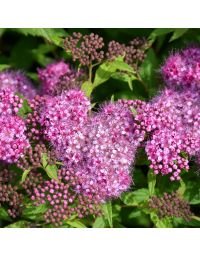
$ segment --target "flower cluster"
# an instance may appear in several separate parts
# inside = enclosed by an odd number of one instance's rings
[[[84,144],[83,128],[88,118],[88,112],[90,108],[90,102],[85,96],[83,92],[79,90],[71,90],[64,92],[59,96],[47,99],[41,115],[41,125],[45,126],[44,133],[48,139],[54,147],[57,153],[58,158],[64,161],[67,165],[71,165],[76,164],[81,160],[82,156],[82,147]]]
[[[198,89],[199,88],[200,76],[200,49],[195,47],[191,47],[183,50],[177,53],[170,55],[165,62],[165,63],[161,69],[162,74],[165,82],[169,87],[176,87],[180,89],[186,87],[184,88],[190,87],[194,89]]]
[[[8,115],[7,117],[5,116],[0,117],[0,159],[9,163],[17,162],[18,159],[24,155],[24,150],[30,146],[26,136],[25,133],[26,128],[24,122],[20,117],[16,116],[10,116]]]
[[[95,62],[99,63],[100,62],[104,59],[104,52],[100,49],[102,49],[104,45],[103,38],[99,37],[96,33],[96,35],[92,33],[89,35],[84,35],[84,36],[80,33],[73,33],[73,35],[66,38],[65,41],[65,47],[67,51],[70,50],[72,55],[73,61],[79,60],[80,64],[84,66],[88,66]]]
[[[0,72],[0,90],[9,89],[13,92],[22,94],[23,96],[29,99],[33,99],[36,94],[36,91],[32,83],[22,72],[18,71],[12,71],[8,70],[6,71]]]
[[[58,94],[62,92],[62,90],[65,90],[69,88],[74,84],[72,83],[76,83],[76,79],[83,73],[81,72],[76,72],[71,68],[70,64],[67,64],[63,62],[65,61],[61,61],[47,65],[45,69],[38,69],[38,76],[41,82],[42,88],[41,86],[41,91],[42,95],[51,95]]]
[[[167,217],[171,218],[172,217],[178,217],[182,218],[187,221],[189,221],[191,220],[192,212],[190,211],[190,207],[187,201],[184,200],[180,198],[177,192],[174,192],[170,194],[166,193],[164,193],[163,197],[159,197],[155,196],[150,199],[149,203],[149,207],[152,209],[156,210],[158,213],[158,215],[161,219]]]
[[[132,66],[136,70],[138,69],[138,65],[143,62],[146,56],[145,51],[146,46],[147,48],[147,41],[144,39],[139,38],[135,38],[131,41],[130,41],[128,45],[123,44],[119,44],[121,43],[115,41],[111,41],[108,45],[108,51],[106,54],[107,58],[112,60],[113,59],[120,56],[124,56],[124,61],[128,64]]]

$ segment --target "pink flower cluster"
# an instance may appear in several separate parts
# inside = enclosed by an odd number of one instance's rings
[[[0,72],[0,90],[9,89],[13,92],[15,93],[19,93],[23,95],[28,99],[34,98],[35,94],[36,96],[36,91],[33,85],[29,79],[20,71],[12,71],[8,70],[6,71]]]
[[[74,79],[75,79],[75,77],[79,76],[79,72],[75,72],[71,67],[70,64],[67,64],[62,61],[60,61],[58,62],[47,65],[48,66],[44,69],[38,69],[38,75],[40,80],[42,84],[42,94],[51,95],[55,92],[59,84],[59,83],[63,82],[63,78],[66,83]]]
[[[183,50],[177,53],[170,55],[167,59],[161,70],[165,83],[170,87],[178,87],[176,88],[191,87],[197,89],[199,88],[200,80],[200,48],[192,47]]]
[[[20,117],[8,115],[9,116],[1,116],[0,119],[0,159],[9,163],[11,163],[16,162],[19,158],[23,156],[24,152],[25,149],[30,146],[28,141],[25,135],[25,132],[26,128],[24,122]]]
[[[10,163],[16,162],[19,158],[23,156],[25,149],[29,147],[30,145],[25,133],[26,131],[26,127],[25,123],[23,119],[17,116],[17,114],[23,103],[23,99],[19,98],[13,91],[7,88],[0,90],[0,160]]]
[[[137,132],[134,132],[134,123],[131,111],[121,103],[111,103],[103,107],[99,113],[89,116],[90,102],[84,95],[84,93],[78,90],[70,90],[57,97],[49,98],[42,113],[41,123],[45,128],[44,132],[56,151],[59,158],[65,162],[66,167],[73,167],[79,182],[76,188],[76,192],[84,194],[87,196],[94,194],[98,196],[100,201],[104,201],[109,198],[118,196],[130,187],[131,181],[131,167],[134,160],[135,151],[139,144],[140,140]]]
[[[63,160],[67,166],[71,166],[75,164],[79,163],[82,158],[82,150],[84,145],[84,141],[83,128],[88,118],[88,112],[90,108],[90,102],[85,96],[83,92],[79,90],[68,90],[70,91],[63,92],[61,96],[51,97],[47,99],[42,112],[41,117],[41,123],[45,128],[44,133],[48,139],[55,148],[59,159]]]

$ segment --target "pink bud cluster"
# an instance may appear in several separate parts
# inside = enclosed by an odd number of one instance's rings
[[[86,197],[81,194],[75,193],[75,186],[77,186],[79,182],[78,178],[75,175],[75,170],[70,168],[68,169],[62,168],[64,169],[59,170],[58,173],[59,182],[52,180],[42,182],[34,188],[34,193],[30,198],[35,201],[35,205],[46,204],[49,209],[45,213],[44,217],[47,223],[52,223],[56,226],[62,225],[64,219],[68,219],[74,215],[76,215],[80,218],[89,215],[99,215],[100,211],[99,210],[98,200],[93,196],[88,196]]]
[[[40,80],[42,84],[42,94],[51,95],[55,94],[59,85],[59,83],[63,82],[68,83],[69,81],[73,80],[80,75],[80,73],[73,70],[69,64],[64,63],[64,61],[60,61],[58,62],[47,65],[48,66],[44,69],[38,69],[38,75]]]
[[[171,54],[167,59],[161,69],[162,74],[165,82],[169,87],[175,87],[180,89],[186,87],[190,87],[194,89],[198,89],[199,88],[200,80],[200,48],[192,47],[191,47],[174,54]]]
[[[0,90],[9,89],[13,92],[15,93],[19,93],[26,97],[28,99],[34,98],[35,94],[36,96],[36,91],[33,85],[29,79],[20,71],[12,71],[8,70],[6,71],[0,72]]]

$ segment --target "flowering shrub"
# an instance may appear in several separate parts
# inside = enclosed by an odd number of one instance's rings
[[[56,44],[57,46],[43,44],[35,56],[38,67],[32,66],[31,73],[28,67],[27,78],[24,71],[17,71],[11,66],[3,65],[0,75],[0,223],[2,227],[130,227],[134,226],[151,227],[182,227],[199,226],[200,219],[199,215],[200,193],[199,178],[200,146],[200,68],[200,47],[190,46],[169,54],[162,63],[157,63],[155,51],[158,30],[154,29],[147,39],[137,37],[123,43],[112,38],[108,42],[95,33],[84,35],[80,32],[69,35],[62,28],[57,35]],[[53,46],[56,56],[62,53],[62,57],[54,59],[46,55],[49,51],[49,46]],[[163,83],[162,88],[156,86],[162,79]],[[113,87],[120,86],[118,92]],[[112,93],[107,92],[107,86]],[[130,215],[140,215],[135,218]],[[155,72],[159,68],[161,72]],[[144,223],[139,223],[141,219]]]

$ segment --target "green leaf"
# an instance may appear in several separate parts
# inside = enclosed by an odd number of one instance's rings
[[[41,157],[43,169],[44,167],[45,169],[48,164],[48,157],[46,153],[42,153],[42,157]]]
[[[155,191],[156,180],[156,176],[151,168],[148,173],[148,185],[149,193],[150,197],[154,195]]]
[[[48,157],[46,153],[43,153],[42,156],[42,165],[45,171],[50,178],[56,180],[58,183],[59,181],[57,173],[58,167],[55,165],[48,165]]]
[[[27,114],[32,112],[32,110],[29,105],[27,100],[25,99],[24,98],[22,106],[17,113],[17,115],[23,118],[27,118],[26,117]],[[20,95],[18,94],[17,94],[18,96]]]
[[[58,169],[56,165],[48,165],[45,170],[46,170],[47,175],[52,179],[57,180],[55,181],[59,182],[58,175],[57,176],[57,171]]]
[[[138,206],[138,205],[147,201],[148,201],[149,197],[149,193],[148,189],[144,188],[142,188],[137,190],[136,190],[132,192],[127,192],[123,194],[121,198],[123,202],[127,205],[132,206]]]
[[[158,66],[158,60],[155,53],[153,49],[149,49],[146,57],[144,61],[141,66],[140,71],[140,75],[142,80],[145,84],[147,87],[148,91],[150,95],[153,95],[158,92],[157,91],[158,87],[157,86],[158,81],[157,81],[155,73]]]
[[[186,33],[189,29],[187,28],[179,28],[175,29],[173,34],[169,41],[170,42],[171,42],[179,38]]]
[[[111,74],[113,75],[111,77],[118,80],[128,83],[130,90],[134,91],[133,90],[132,81],[137,80],[137,78],[134,74],[122,73],[118,72],[118,73]]]
[[[90,96],[93,90],[93,84],[91,82],[87,81],[86,81],[82,84],[81,88],[83,92],[84,91],[87,97],[91,97]]]
[[[29,224],[28,222],[24,220],[19,220],[21,221],[18,221],[14,223],[8,225],[4,228],[27,228]]]
[[[25,181],[27,176],[31,170],[30,168],[24,171],[23,172],[21,182],[22,183]]]
[[[10,65],[4,64],[0,64],[0,71],[2,71],[6,69],[10,68]]]
[[[101,217],[97,217],[95,221],[96,222],[94,222],[92,227],[95,228],[105,228],[106,226],[105,218],[102,216]]]
[[[183,196],[185,192],[186,188],[186,186],[183,180],[182,179],[179,181],[180,185],[180,186],[177,191],[181,197],[182,196]]]
[[[67,34],[65,30],[60,28],[20,28],[16,29],[13,29],[17,32],[19,32],[25,35],[37,36],[41,37],[45,39],[49,42],[55,44],[55,45],[63,47],[63,40],[62,38],[67,36]]]
[[[163,35],[168,34],[174,31],[174,28],[157,28],[159,29],[154,29],[152,33],[150,34],[149,39],[152,44],[157,38],[158,37]]]
[[[117,72],[117,70],[121,71],[125,71],[133,74],[134,72],[133,68],[123,61],[123,59],[119,58],[114,59],[116,60],[110,61],[104,62],[104,63],[100,65],[96,72],[93,85],[96,87],[111,78],[113,74]]]
[[[22,217],[33,220],[37,220],[39,217],[39,215],[43,216],[43,215],[47,210],[48,209],[46,205],[44,204],[42,204],[38,206],[31,205],[27,205],[25,209],[23,210]]]
[[[166,218],[160,219],[156,213],[152,212],[150,215],[150,217],[153,222],[157,228],[171,228],[173,227],[170,219],[168,218]]]
[[[109,222],[109,226],[112,228],[113,227],[112,214],[112,205],[111,200],[110,202],[106,202],[108,203],[102,205],[102,207],[105,217],[108,221]]]
[[[194,205],[196,204],[200,204],[200,189],[199,182],[194,182],[190,181],[186,183],[186,189],[184,193],[184,197],[189,203]]]
[[[0,209],[0,218],[1,220],[12,221],[12,220],[5,209],[1,206]]]
[[[70,220],[65,220],[64,222],[71,226],[75,228],[87,228],[81,221],[77,220],[69,221]]]

